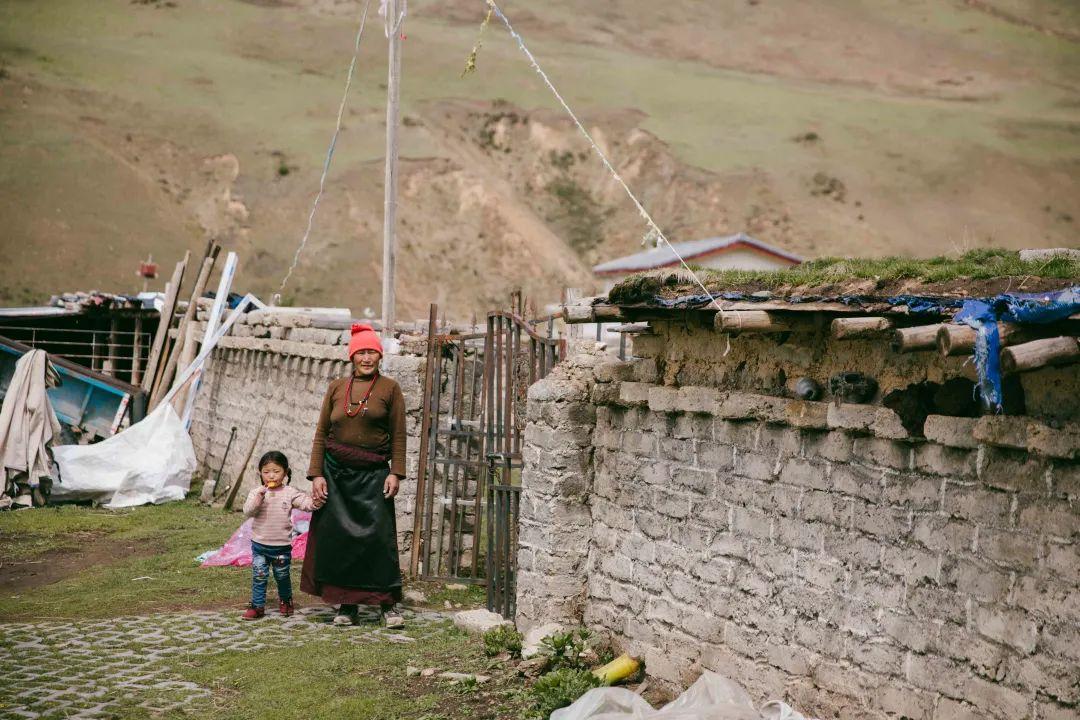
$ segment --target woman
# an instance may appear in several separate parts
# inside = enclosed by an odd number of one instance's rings
[[[383,351],[379,337],[369,325],[353,325],[348,351],[352,369],[350,377],[333,380],[327,390],[314,436],[308,477],[312,482],[312,497],[326,504],[313,514],[301,578],[301,590],[321,597],[327,604],[340,606],[333,623],[345,625],[356,623],[358,604],[380,606],[387,627],[402,627],[404,620],[394,607],[401,599],[401,577],[397,547],[394,500],[405,472],[405,412],[403,394],[397,382],[378,373]]]

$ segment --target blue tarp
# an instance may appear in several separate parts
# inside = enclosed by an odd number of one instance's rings
[[[985,402],[1000,411],[1002,399],[1002,388],[1000,368],[1000,341],[997,322],[1008,322],[1028,324],[1044,324],[1062,320],[1080,311],[1080,287],[1074,287],[1066,290],[1049,293],[1021,294],[1004,294],[991,298],[966,300],[958,314],[954,318],[956,322],[966,324],[977,330],[977,334],[974,357],[979,376],[979,391]]]

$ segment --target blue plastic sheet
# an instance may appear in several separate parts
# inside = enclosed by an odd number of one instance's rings
[[[1000,341],[997,322],[1007,322],[1031,324],[1043,324],[1062,320],[1080,311],[1080,287],[1074,287],[1066,290],[1049,293],[1023,294],[1004,294],[991,298],[966,300],[955,318],[956,322],[969,325],[977,331],[974,358],[979,377],[978,389],[984,401],[1000,412],[1002,400],[1002,385],[1000,367]]]
[[[962,301],[958,299],[923,297],[911,295],[902,295],[889,298],[889,302],[895,306],[906,306],[912,314],[941,314],[942,309],[961,307]]]

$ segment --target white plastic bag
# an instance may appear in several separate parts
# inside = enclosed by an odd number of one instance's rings
[[[122,432],[97,444],[57,446],[53,448],[53,455],[60,468],[60,482],[54,486],[52,495],[55,500],[92,500],[102,502],[111,508],[127,507],[151,503],[158,504],[184,498],[197,464],[191,438],[169,402],[163,402],[150,415]]]
[[[549,720],[758,720],[778,718],[805,720],[783,703],[771,702],[764,707],[762,715],[755,709],[751,698],[739,684],[725,677],[706,670],[698,680],[675,700],[659,710],[655,710],[643,698],[624,688],[597,688],[589,691],[570,706],[553,712]],[[775,714],[778,708],[781,714]]]

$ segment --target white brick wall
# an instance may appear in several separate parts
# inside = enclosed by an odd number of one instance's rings
[[[929,419],[926,439],[907,437],[885,410],[828,406],[704,388],[674,389],[657,384],[655,368],[602,365],[594,370],[568,363],[531,391],[523,484],[519,625],[526,627],[553,620],[604,629],[646,662],[651,676],[686,686],[706,667],[731,676],[758,698],[785,698],[807,713],[826,718],[1078,718],[1080,685],[1080,450],[1075,425],[1050,427],[1031,418]]]

